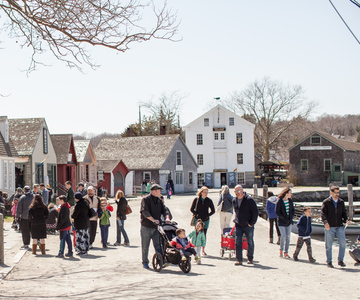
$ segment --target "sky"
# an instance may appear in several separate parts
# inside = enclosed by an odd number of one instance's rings
[[[132,45],[130,51],[123,53],[98,47],[91,48],[92,60],[101,66],[95,71],[85,65],[82,72],[69,68],[46,52],[43,56],[44,61],[50,62],[50,66],[42,66],[28,75],[24,72],[30,63],[30,49],[21,49],[15,39],[9,38],[4,30],[0,34],[0,94],[7,96],[0,98],[0,114],[12,118],[44,117],[51,134],[71,133],[78,134],[85,132],[99,134],[104,132],[122,133],[129,124],[137,122],[139,115],[139,103],[158,98],[163,93],[178,91],[186,96],[182,102],[180,120],[182,127],[206,112],[216,96],[227,100],[233,92],[240,91],[253,81],[268,76],[285,84],[300,85],[304,88],[307,99],[317,101],[319,105],[312,118],[325,114],[359,114],[360,76],[360,47],[327,0],[246,0],[167,0],[168,6],[176,12],[181,23],[179,29],[179,42],[156,40]],[[348,0],[331,0],[356,35],[360,40],[360,9]],[[5,16],[1,12],[0,23],[5,22]],[[148,111],[142,110],[142,114],[149,115]]]

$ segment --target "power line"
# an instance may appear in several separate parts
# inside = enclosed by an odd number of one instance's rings
[[[351,2],[360,8],[360,3],[355,0],[350,0]]]
[[[360,42],[350,28],[342,17],[340,13],[338,11],[334,5],[331,0],[329,0],[329,1],[339,16],[348,29],[359,44],[360,46]],[[355,4],[353,1],[357,2],[354,0],[349,0]]]

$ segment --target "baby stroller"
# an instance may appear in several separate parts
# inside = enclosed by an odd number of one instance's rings
[[[159,272],[162,270],[164,262],[165,261],[169,263],[179,265],[179,268],[185,273],[189,273],[191,269],[191,257],[185,253],[186,260],[182,260],[180,252],[175,248],[169,245],[169,241],[176,236],[175,232],[177,228],[176,226],[177,224],[176,222],[172,222],[168,224],[161,223],[161,224],[157,226],[158,233],[159,231],[160,244],[162,252],[161,254],[157,252],[153,255],[152,264],[155,271]]]
[[[232,230],[232,228],[225,228],[223,229],[223,233],[221,236],[221,243],[220,256],[223,257],[225,253],[225,251],[229,251],[229,260],[231,259],[232,255],[235,255],[236,245],[235,243],[236,239],[235,230]],[[246,238],[243,236],[242,246],[243,250],[247,250],[247,246],[248,247]]]

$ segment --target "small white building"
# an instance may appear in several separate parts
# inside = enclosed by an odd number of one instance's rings
[[[223,185],[227,185],[233,187],[237,184],[241,184],[245,186],[251,186],[254,182],[254,174],[255,170],[254,163],[254,131],[255,125],[242,118],[220,105],[218,105],[183,128],[185,132],[185,141],[192,154],[197,161],[198,169],[198,175],[197,179],[199,188],[204,185],[215,188],[219,188]]]
[[[4,192],[8,193],[9,197],[15,193],[15,162],[18,157],[18,154],[13,144],[9,134],[9,124],[8,120],[6,116],[0,116],[0,190]]]

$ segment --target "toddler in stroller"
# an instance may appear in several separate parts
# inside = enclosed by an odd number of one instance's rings
[[[171,264],[177,264],[184,273],[189,273],[191,269],[191,257],[190,259],[191,251],[191,246],[180,254],[180,249],[176,249],[170,241],[169,237],[172,237],[171,241],[177,238],[176,233],[176,222],[170,222],[172,223],[158,225],[157,229],[160,237],[161,253],[155,252],[152,260],[152,264],[155,271],[160,272],[164,266],[164,262]],[[195,248],[192,248],[195,253],[196,254]],[[164,227],[166,230],[165,232]]]

